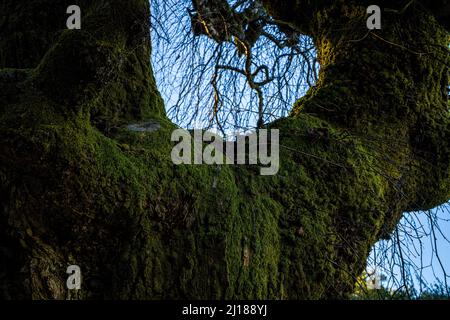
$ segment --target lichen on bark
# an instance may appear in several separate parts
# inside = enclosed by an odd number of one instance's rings
[[[0,195],[2,211],[0,217],[1,264],[0,293],[3,298],[144,299],[180,298],[291,299],[341,298],[350,294],[374,243],[391,232],[405,211],[431,208],[450,199],[450,133],[447,94],[449,56],[442,48],[448,45],[448,34],[428,11],[420,5],[412,6],[404,15],[386,14],[381,32],[366,33],[364,1],[318,1],[314,5],[307,1],[266,1],[267,10],[275,17],[288,22],[314,38],[321,63],[320,82],[293,106],[292,114],[269,125],[280,130],[281,166],[278,175],[264,178],[253,166],[174,166],[170,159],[170,134],[176,126],[168,120],[152,74],[148,28],[149,10],[147,0],[83,2],[86,14],[82,30],[65,30],[55,17],[67,7],[66,1],[43,1],[38,2],[49,24],[32,17],[33,40],[23,42],[17,25],[29,14],[29,7],[18,1],[4,1],[4,9],[13,19],[7,22],[9,39],[16,42],[15,48],[2,40],[0,62]],[[83,289],[75,294],[65,288],[66,266],[78,264],[83,272]],[[157,131],[130,131],[126,125],[149,121],[160,124]],[[303,21],[300,7],[308,13]]]

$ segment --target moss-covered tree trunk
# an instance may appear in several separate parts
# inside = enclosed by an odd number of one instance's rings
[[[383,13],[383,29],[367,32],[365,1],[265,1],[269,14],[314,37],[321,65],[319,83],[294,105],[292,115],[268,126],[280,129],[280,172],[275,176],[260,176],[258,168],[242,166],[175,166],[170,160],[170,135],[175,126],[168,120],[151,71],[148,27],[149,11],[146,0],[118,0],[78,1],[83,11],[82,30],[64,30],[68,1],[28,1],[6,0],[1,2],[0,68],[0,297],[6,298],[134,298],[145,299],[172,298],[343,298],[352,292],[356,277],[362,273],[369,250],[376,241],[389,235],[405,211],[431,208],[450,199],[450,139],[448,93],[448,34],[433,17],[446,22],[431,6],[414,3],[404,10],[399,1],[389,1]],[[66,266],[74,264],[80,266],[84,280],[80,291],[66,290]],[[127,124],[147,122],[148,131],[136,132],[128,129]]]

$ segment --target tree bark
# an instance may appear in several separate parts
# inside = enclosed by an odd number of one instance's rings
[[[6,25],[0,58],[0,200],[0,294],[3,298],[64,299],[136,299],[187,298],[304,299],[349,297],[374,243],[390,234],[406,210],[428,209],[450,200],[450,138],[448,94],[448,34],[427,7],[415,3],[403,11],[400,4],[383,13],[383,29],[367,32],[365,1],[265,1],[269,14],[314,37],[321,66],[319,83],[295,104],[291,115],[267,126],[280,129],[280,171],[275,177],[259,176],[258,168],[243,166],[174,166],[170,159],[170,134],[176,127],[168,120],[152,74],[148,28],[149,10],[147,1],[81,1],[83,20],[82,30],[64,30],[67,1],[44,0],[33,2],[3,0],[1,25]],[[67,265],[78,264],[83,274],[82,290],[70,291],[65,287]],[[127,123],[151,122],[153,127],[147,132],[129,131]],[[34,32],[23,30],[25,18]]]

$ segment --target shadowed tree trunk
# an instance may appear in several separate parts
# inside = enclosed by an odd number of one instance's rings
[[[172,164],[170,134],[175,127],[166,117],[150,66],[149,9],[147,1],[78,1],[83,13],[82,30],[64,30],[68,1],[28,1],[6,0],[1,3],[0,66],[0,296],[4,298],[86,299],[233,298],[305,299],[346,297],[352,292],[356,277],[363,271],[371,246],[382,237],[388,237],[405,211],[432,208],[450,199],[450,139],[448,93],[448,33],[438,21],[448,21],[448,8],[414,2],[404,10],[404,1],[385,1],[381,30],[367,31],[366,1],[264,1],[269,14],[315,39],[321,68],[318,84],[294,105],[291,115],[268,126],[280,129],[280,172],[275,176],[261,176],[255,166],[176,166]],[[69,292],[66,287],[66,267],[73,264],[80,266],[83,277],[82,290]],[[127,124],[146,122],[148,131],[136,132],[128,129]]]

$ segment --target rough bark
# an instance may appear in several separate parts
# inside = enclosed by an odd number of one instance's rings
[[[448,34],[426,7],[414,4],[403,12],[387,11],[383,16],[383,30],[367,33],[364,1],[265,1],[271,15],[314,37],[321,65],[319,83],[295,104],[291,116],[277,121],[268,127],[281,129],[281,169],[276,177],[259,176],[258,168],[238,166],[174,166],[170,159],[170,134],[175,127],[167,118],[151,72],[147,1],[80,1],[84,12],[83,30],[64,30],[64,14],[68,1],[27,1],[7,0],[2,2],[2,27],[0,65],[0,195],[2,211],[0,217],[0,293],[2,298],[66,299],[252,298],[291,299],[338,298],[350,295],[374,242],[389,235],[405,211],[431,208],[450,199],[450,135],[448,103]],[[67,265],[78,264],[83,272],[83,289],[74,293],[65,288]],[[126,124],[151,121],[160,125],[147,132],[128,131]],[[20,28],[30,25],[32,33]]]

